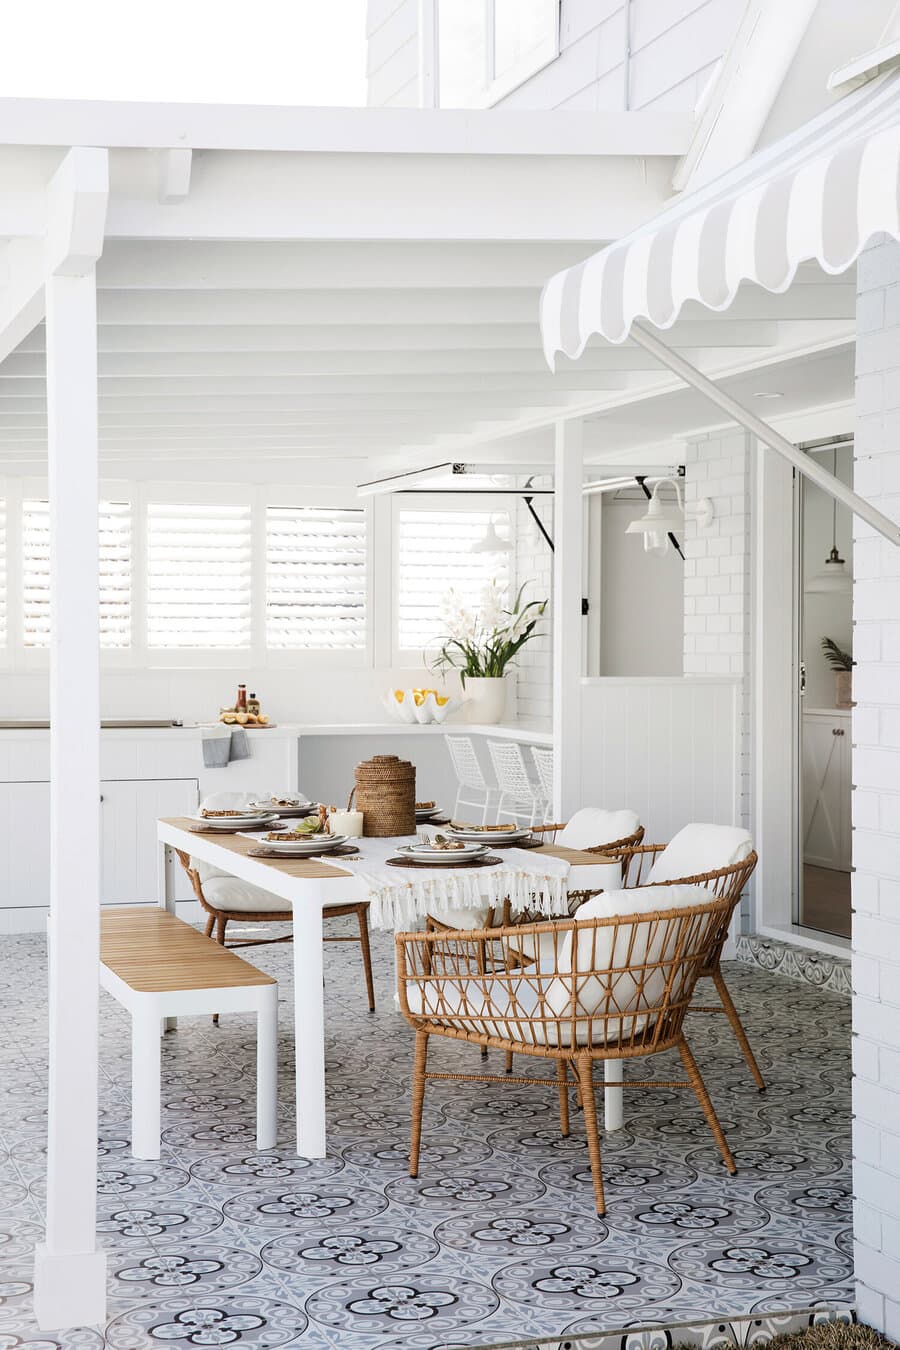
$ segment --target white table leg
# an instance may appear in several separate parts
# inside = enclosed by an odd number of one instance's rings
[[[623,1125],[623,1088],[615,1086],[623,1082],[623,1060],[605,1060],[604,1065],[604,1076],[605,1080],[604,1097],[604,1128],[607,1132],[620,1129]]]
[[[261,1151],[274,1148],[277,1143],[277,983],[262,988],[257,1015],[257,1149]]]
[[[294,907],[293,929],[295,1054],[296,1070],[297,1154],[309,1158],[325,1157],[326,1149],[323,980],[323,945],[322,914],[318,906],[298,902]]]
[[[174,915],[176,911],[175,890],[172,851],[171,847],[159,840],[158,845],[157,889],[157,901],[160,907],[164,907],[168,912]],[[161,1033],[177,1030],[177,1017],[168,1017],[161,1020]]]
[[[132,1152],[135,1157],[154,1161],[160,1157],[160,1126],[161,1106],[159,1013],[153,999],[146,999],[147,1008],[135,1010],[132,1017]]]

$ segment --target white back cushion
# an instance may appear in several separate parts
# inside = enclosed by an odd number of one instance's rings
[[[573,977],[562,974],[572,970],[573,945],[576,941],[574,988],[578,1016],[589,1016],[601,1009],[610,982],[589,973],[619,967],[635,968],[670,957],[674,933],[667,924],[641,924],[635,933],[631,925],[590,928],[579,934],[579,928],[584,920],[646,914],[704,904],[716,899],[712,893],[698,884],[632,888],[604,892],[590,899],[577,910],[575,928],[567,934],[560,948],[558,968],[561,974],[548,988],[548,1001],[555,1012],[562,1015],[572,1011]],[[613,995],[615,1010],[625,1012],[654,1003],[663,992],[667,972],[658,969],[642,986],[626,969],[615,975]]]
[[[636,813],[626,809],[610,811],[592,807],[585,807],[576,812],[556,837],[556,844],[572,848],[588,848],[610,843],[631,835],[638,829],[640,822]]]
[[[738,827],[699,823],[688,825],[678,832],[656,860],[649,874],[648,881],[655,882],[671,881],[722,869],[746,858],[752,850],[752,840],[746,830]]]

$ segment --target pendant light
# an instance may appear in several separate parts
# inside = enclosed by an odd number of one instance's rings
[[[840,555],[836,541],[836,525],[837,499],[832,497],[832,545],[829,555],[826,559],[822,570],[813,576],[805,588],[808,593],[825,594],[846,594],[852,590],[852,575],[845,561]],[[833,461],[832,472],[836,478],[836,462],[837,446],[833,450]]]
[[[474,553],[507,553],[511,551],[512,545],[510,541],[499,536],[496,529],[493,516],[491,515],[484,536],[472,543],[470,551]]]

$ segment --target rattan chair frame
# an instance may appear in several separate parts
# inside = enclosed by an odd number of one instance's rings
[[[428,1080],[494,1082],[557,1087],[562,1134],[569,1133],[568,1068],[573,1068],[584,1112],[597,1213],[606,1213],[593,1074],[595,1061],[637,1059],[677,1048],[687,1077],[683,1080],[626,1080],[624,1087],[692,1088],[728,1170],[735,1173],[736,1164],[683,1030],[695,985],[716,946],[724,940],[731,912],[730,900],[722,898],[700,905],[640,914],[472,931],[403,933],[396,936],[398,994],[401,1011],[416,1032],[409,1175],[418,1176],[425,1086]],[[430,1037],[438,1036],[557,1062],[555,1078],[433,1072],[426,1065]],[[509,960],[525,932],[536,940],[550,934],[554,960],[530,969],[514,969]]]
[[[614,850],[621,859],[623,868],[623,884],[626,888],[651,886],[698,884],[730,902],[729,921],[758,862],[758,856],[754,850],[745,858],[727,867],[703,873],[656,882],[649,882],[642,879],[665,848],[667,844],[645,844]],[[693,1005],[690,1011],[726,1015],[759,1092],[766,1091],[766,1083],[721,970],[721,956],[729,932],[727,925],[719,943],[710,953],[709,959],[701,974],[712,980],[721,1001],[720,1005]]]
[[[190,854],[176,848],[176,853],[191,883],[195,896],[208,917],[205,930],[206,937],[214,936],[219,945],[235,948],[280,944],[293,941],[293,933],[279,937],[243,939],[225,942],[228,922],[245,922],[249,920],[293,924],[293,911],[230,911],[213,907],[205,898],[199,873],[191,864]],[[325,919],[356,915],[359,935],[323,934],[323,942],[357,942],[361,949],[370,1014],[375,1012],[375,998],[368,925],[369,901],[324,906],[322,912]],[[214,1020],[219,1021],[216,1013]]]

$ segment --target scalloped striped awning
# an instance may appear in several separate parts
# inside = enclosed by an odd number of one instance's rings
[[[837,274],[849,268],[872,236],[884,232],[900,238],[900,72],[894,71],[850,94],[815,119],[717,179],[675,201],[644,226],[547,281],[540,305],[545,356],[552,367],[557,351],[576,359],[594,333],[616,344],[625,341],[634,322],[643,318],[660,330],[674,326],[683,307],[693,300],[716,312],[728,309],[743,281],[753,282],[773,293],[787,290],[802,262],[816,259],[826,273]]]

